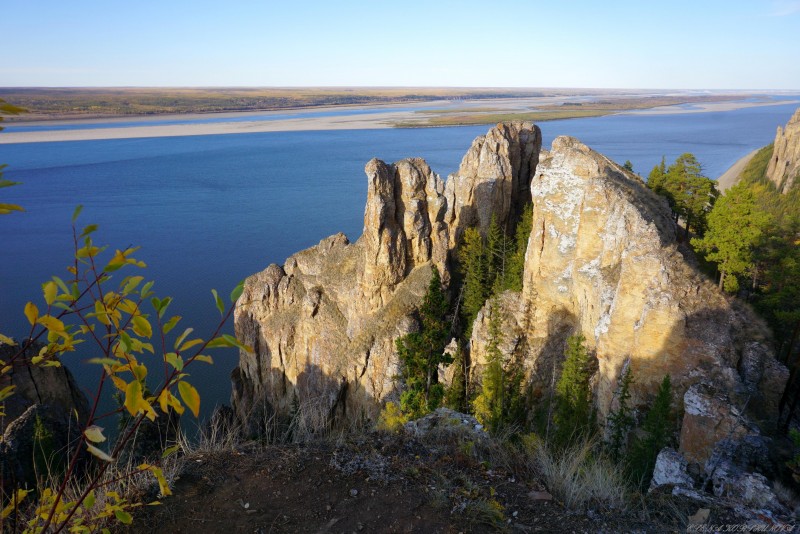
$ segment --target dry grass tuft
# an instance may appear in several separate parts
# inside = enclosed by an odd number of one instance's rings
[[[549,491],[570,510],[582,510],[592,507],[622,511],[626,511],[629,506],[628,497],[629,487],[624,476],[619,468],[600,454],[595,453],[595,443],[590,440],[581,441],[559,452],[552,451],[542,440],[529,440],[528,447],[532,460]]]

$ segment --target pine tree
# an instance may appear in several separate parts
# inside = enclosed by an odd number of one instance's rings
[[[401,408],[404,413],[412,417],[418,417],[440,406],[444,396],[444,388],[438,381],[438,369],[440,364],[449,365],[452,361],[452,357],[444,352],[450,332],[449,324],[445,316],[448,310],[447,298],[442,288],[440,275],[437,268],[433,267],[433,272],[426,295],[419,310],[421,327],[419,332],[410,333],[396,340],[396,344],[402,367],[402,375],[405,385],[405,390],[401,395]]]
[[[655,399],[645,418],[642,428],[646,436],[635,441],[632,447],[630,467],[634,480],[641,481],[642,488],[648,488],[658,453],[671,442],[671,431],[673,424],[673,414],[671,408],[672,396],[670,375],[665,375]]]
[[[732,292],[737,291],[739,286],[737,276],[747,273],[753,266],[753,250],[770,220],[769,215],[758,208],[753,191],[747,184],[738,184],[728,190],[716,203],[708,218],[708,230],[703,238],[692,238],[692,245],[700,252],[705,253],[705,259],[716,263],[720,272],[719,288]]]
[[[556,430],[554,438],[557,446],[564,447],[574,440],[591,433],[593,424],[592,417],[592,394],[590,384],[591,373],[589,353],[584,346],[585,338],[581,333],[568,337],[565,358],[560,377],[556,385],[556,405],[553,419],[556,426]]]
[[[634,172],[633,165],[631,161],[630,160],[626,160],[623,166],[623,168],[632,173]]]
[[[649,188],[658,194],[663,196],[665,192],[664,186],[666,179],[666,163],[665,158],[663,155],[661,162],[652,169],[648,177],[647,184],[648,188]]]
[[[609,450],[612,460],[619,461],[622,455],[627,438],[634,421],[628,403],[631,396],[630,389],[633,380],[630,362],[627,363],[620,379],[617,409],[609,414],[607,420],[607,424],[610,429]]]

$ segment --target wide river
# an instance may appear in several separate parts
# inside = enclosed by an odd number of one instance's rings
[[[0,162],[9,164],[4,177],[22,184],[0,190],[2,201],[24,205],[26,212],[0,217],[0,333],[22,338],[28,331],[22,309],[28,299],[41,303],[40,284],[54,274],[66,279],[72,251],[70,217],[77,203],[85,205],[78,224],[98,223],[97,241],[119,248],[137,244],[143,248],[135,255],[149,264],[143,274],[156,281],[156,293],[176,297],[170,311],[184,316],[181,326],[193,326],[196,333],[209,333],[218,317],[209,289],[216,288],[225,296],[238,281],[340,230],[354,240],[361,234],[366,190],[363,165],[374,156],[390,162],[406,157],[423,157],[443,177],[455,170],[473,138],[486,132],[489,126],[472,127],[280,132],[44,143],[0,144]],[[546,148],[557,135],[571,135],[618,162],[630,161],[643,176],[666,155],[668,163],[683,152],[694,152],[709,177],[717,177],[745,154],[772,141],[777,126],[787,123],[797,104],[781,104],[728,111],[668,114],[631,114],[541,123]],[[214,367],[200,364],[190,373],[203,398],[203,412],[207,414],[215,404],[229,402],[229,375],[239,358],[234,351],[216,351]],[[83,387],[91,387],[97,380],[96,367],[70,363]],[[73,357],[80,361],[88,356],[79,352]]]

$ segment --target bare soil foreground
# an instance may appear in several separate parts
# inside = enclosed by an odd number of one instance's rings
[[[623,511],[596,507],[571,512],[540,483],[533,467],[521,457],[483,450],[474,442],[436,442],[376,432],[342,442],[276,446],[200,454],[187,459],[186,467],[175,486],[174,496],[162,500],[164,504],[138,513],[133,526],[136,532],[171,533],[249,532],[254,533],[351,533],[566,532],[684,532],[686,520],[699,506],[652,494],[647,503],[635,502]]]

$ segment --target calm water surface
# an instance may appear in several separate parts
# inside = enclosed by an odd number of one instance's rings
[[[255,133],[182,137],[0,145],[0,162],[9,164],[4,177],[23,184],[0,191],[5,201],[24,205],[26,212],[0,218],[0,332],[21,338],[28,331],[22,309],[27,300],[41,301],[40,284],[54,274],[64,277],[71,254],[70,216],[76,204],[85,205],[79,222],[100,224],[95,240],[118,248],[141,244],[137,257],[149,263],[144,275],[155,280],[158,294],[176,297],[170,311],[183,316],[182,326],[194,326],[197,334],[209,331],[218,316],[208,290],[215,288],[225,295],[240,280],[340,230],[354,240],[361,234],[366,190],[364,164],[374,156],[389,161],[414,156],[424,157],[433,169],[444,176],[455,170],[473,138],[486,132],[488,126],[417,129]],[[778,105],[725,112],[666,115],[622,115],[541,123],[546,147],[558,135],[572,135],[618,162],[632,160],[635,170],[645,175],[665,154],[668,162],[683,152],[695,153],[709,176],[716,177],[747,152],[771,142],[777,126],[787,123],[796,105]],[[217,403],[227,402],[230,394],[229,375],[239,356],[215,350],[215,365],[194,368],[191,375],[203,395],[205,414]],[[82,386],[90,387],[97,378],[92,367],[72,365]]]

